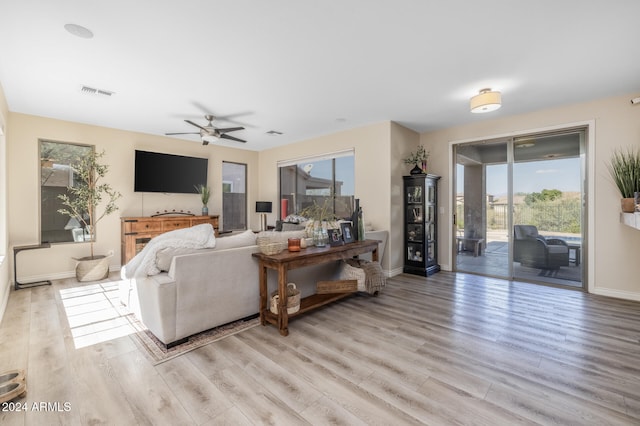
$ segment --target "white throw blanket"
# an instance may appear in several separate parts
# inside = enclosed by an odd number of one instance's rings
[[[159,251],[168,248],[215,248],[215,233],[211,224],[201,224],[188,228],[175,230],[164,233],[151,239],[147,245],[133,258],[123,267],[122,274],[126,278],[137,278],[160,273],[160,269],[156,266],[156,256]]]

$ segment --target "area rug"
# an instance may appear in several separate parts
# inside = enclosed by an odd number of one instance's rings
[[[196,349],[211,343],[236,334],[259,325],[259,318],[243,319],[225,325],[201,332],[188,338],[186,342],[167,349],[164,344],[157,339],[134,315],[128,315],[129,319],[136,330],[132,337],[135,342],[149,358],[153,365],[157,365],[175,358]]]

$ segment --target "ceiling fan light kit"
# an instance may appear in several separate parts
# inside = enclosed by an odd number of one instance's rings
[[[493,91],[489,88],[486,88],[479,91],[479,94],[475,96],[470,99],[470,111],[473,113],[484,113],[494,111],[501,107],[501,93],[497,91]]]
[[[200,132],[181,132],[165,133],[165,135],[176,135],[195,134],[199,134],[203,145],[207,145],[211,142],[214,142],[220,139],[226,139],[242,143],[246,143],[245,140],[229,135],[226,133],[240,130],[244,130],[244,127],[220,128],[215,127],[212,123],[216,118],[212,115],[209,114],[204,117],[208,121],[208,125],[202,126],[189,120],[183,120],[187,123],[200,129]]]

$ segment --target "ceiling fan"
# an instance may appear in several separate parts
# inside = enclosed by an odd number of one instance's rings
[[[208,123],[206,126],[202,126],[189,120],[183,120],[187,123],[199,128],[200,132],[191,132],[165,133],[165,135],[199,134],[202,140],[202,145],[208,145],[211,140],[207,137],[211,137],[215,139],[226,139],[238,142],[246,143],[245,140],[226,134],[229,132],[243,130],[245,127],[217,128],[212,123],[216,118],[212,115],[209,114],[204,116]]]

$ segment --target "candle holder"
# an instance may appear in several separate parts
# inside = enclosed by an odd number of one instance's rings
[[[299,252],[301,249],[301,242],[300,238],[289,238],[288,241],[288,248],[289,252]]]

